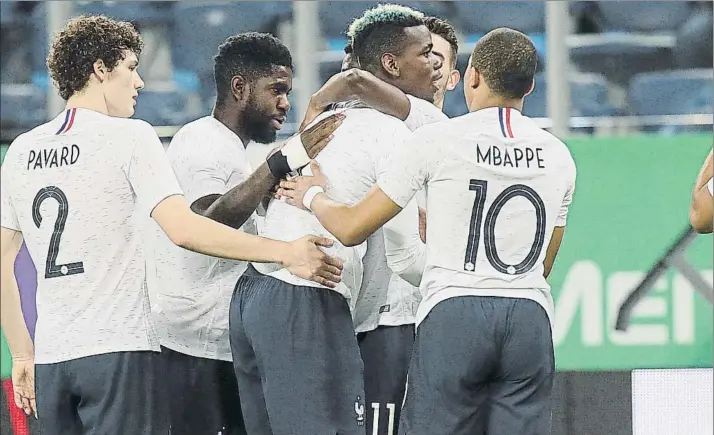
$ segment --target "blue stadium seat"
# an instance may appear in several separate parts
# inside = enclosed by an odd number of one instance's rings
[[[582,116],[587,117],[616,115],[616,111],[609,101],[607,92],[608,84],[604,76],[597,74],[579,74],[570,76],[570,116]],[[525,98],[524,109],[524,114],[530,117],[547,117],[547,89],[548,85],[545,74],[538,74],[535,78],[535,86],[533,92]]]
[[[701,113],[702,108],[711,107],[712,103],[712,82],[714,78],[714,72],[710,69],[693,69],[664,72],[643,73],[636,76],[631,80],[629,88],[629,98],[630,112],[634,115],[671,115]]]
[[[213,57],[217,51],[218,46],[229,36],[248,31],[265,31],[267,26],[279,15],[292,13],[292,4],[287,2],[261,1],[257,2],[179,2],[173,7],[174,17],[172,36],[172,58],[174,67],[179,74],[191,73],[197,76],[206,93],[212,84]]]
[[[141,119],[155,126],[169,126],[182,125],[201,115],[189,109],[189,96],[177,90],[164,90],[154,89],[152,90],[140,90],[135,113],[134,118]]]
[[[673,1],[598,1],[597,5],[602,17],[604,29],[606,31],[658,32],[674,31],[691,13],[691,8],[687,2]]]
[[[12,26],[17,23],[18,18],[15,13],[15,1],[2,1],[0,4],[0,23],[3,27],[8,26]]]
[[[77,15],[83,14],[98,15],[105,15],[114,19],[133,22],[139,26],[142,24],[155,23],[168,23],[171,18],[171,12],[172,2],[150,1],[145,2],[127,1],[79,1],[74,3],[73,13]]]
[[[509,27],[525,33],[543,33],[545,28],[545,7],[544,2],[536,1],[490,1],[484,2],[458,1],[453,3],[456,9],[456,15],[453,19],[463,33],[482,35],[495,28],[502,27]]]
[[[714,71],[710,69],[692,69],[666,72],[662,73],[643,73],[636,76],[631,80],[629,91],[629,98],[630,112],[634,115],[646,116],[667,115],[681,115],[690,114],[713,113],[712,99]],[[645,127],[641,130],[648,132],[657,132],[661,134],[673,134],[687,132],[712,132],[712,125],[706,126],[681,126]]]
[[[2,84],[0,87],[0,110],[3,127],[22,128],[33,128],[45,122],[48,118],[46,110],[46,95],[42,90],[32,85],[26,84]]]

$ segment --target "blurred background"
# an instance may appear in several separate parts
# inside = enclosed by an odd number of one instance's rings
[[[457,67],[463,75],[473,44],[487,31],[504,25],[528,33],[538,49],[540,61],[535,90],[526,100],[524,112],[567,142],[578,167],[578,184],[564,244],[550,279],[556,304],[555,340],[558,372],[553,434],[558,435],[712,435],[712,237],[692,234],[687,217],[691,190],[701,164],[712,147],[712,33],[712,1],[562,1],[556,2],[392,1],[447,20],[457,28],[460,47]],[[139,69],[147,85],[139,97],[136,116],[153,124],[166,144],[181,125],[210,113],[214,101],[212,57],[225,37],[248,30],[275,33],[291,50],[296,66],[291,111],[281,137],[293,134],[311,94],[340,68],[347,25],[367,9],[382,2],[350,1],[152,2],[2,1],[0,5],[0,142],[3,154],[15,136],[56,116],[64,106],[50,83],[45,64],[50,38],[71,17],[87,12],[134,22],[146,42]],[[34,325],[35,271],[25,250],[16,263],[28,324]],[[18,434],[33,430],[3,396],[2,428]],[[451,118],[467,112],[461,84],[446,95],[445,111]],[[252,144],[247,148],[254,162],[259,162],[271,146]],[[3,339],[2,375],[5,380],[10,374],[9,356]]]

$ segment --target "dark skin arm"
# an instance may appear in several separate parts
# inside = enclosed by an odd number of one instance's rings
[[[357,68],[353,68],[332,76],[311,98],[308,110],[300,128],[302,129],[310,123],[331,104],[356,99],[360,100],[369,106],[383,113],[394,116],[404,121],[408,116],[411,108],[409,100],[406,95],[398,88],[380,79],[368,72]]]
[[[279,181],[270,171],[266,161],[246,180],[222,195],[215,194],[207,195],[198,199],[191,204],[191,210],[198,214],[237,229],[245,223],[266,196],[271,196],[271,191]],[[302,142],[310,158],[314,158],[329,142],[332,138],[332,134],[345,117],[341,114],[336,114],[325,118],[307,130],[300,133]]]

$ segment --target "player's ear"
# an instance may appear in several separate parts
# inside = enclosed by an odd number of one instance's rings
[[[99,59],[93,63],[93,73],[96,75],[100,82],[104,81],[106,79],[108,71],[102,59]]]
[[[530,95],[533,91],[535,87],[535,79],[533,79],[529,90],[528,91],[524,96],[524,97]]]
[[[247,81],[243,76],[238,75],[231,77],[230,89],[231,87],[231,93],[237,101],[243,101],[247,100],[248,94],[250,90],[249,85]]]
[[[386,73],[395,78],[400,77],[400,69],[397,62],[396,58],[397,57],[390,53],[384,53],[381,57],[381,62],[382,66]]]
[[[450,73],[446,89],[449,91],[454,90],[460,80],[460,74],[458,70],[452,70]]]
[[[482,78],[479,71],[472,65],[471,66],[470,64],[469,69],[471,69],[471,74],[467,74],[466,78],[471,78],[469,79],[467,84],[465,81],[464,86],[469,86],[474,89],[478,88],[481,84]]]

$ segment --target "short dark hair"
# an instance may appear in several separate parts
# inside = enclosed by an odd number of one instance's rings
[[[498,28],[488,33],[477,42],[473,50],[471,65],[484,76],[487,84],[492,91],[501,96],[512,99],[521,99],[530,91],[537,66],[537,52],[533,43],[525,34],[509,28]]]
[[[381,67],[381,56],[386,52],[391,52],[399,55],[405,48],[404,28],[424,25],[424,15],[419,12],[405,6],[386,4],[368,10],[351,24],[348,31],[348,35],[352,42],[353,49],[359,60],[361,67],[372,72]]]
[[[234,76],[243,76],[248,82],[267,76],[277,67],[283,66],[294,70],[291,55],[287,47],[278,39],[271,34],[254,32],[248,32],[232,36],[219,46],[218,51],[214,58],[214,76],[218,103],[222,102],[226,96],[230,94],[231,81]]]
[[[124,57],[124,51],[128,50],[139,56],[143,48],[143,42],[138,32],[130,22],[119,21],[100,15],[96,16],[82,15],[68,21],[65,27],[56,35],[51,44],[46,63],[52,79],[59,91],[60,96],[65,100],[86,87],[94,70],[94,63],[101,58],[109,72],[116,67]]]
[[[436,17],[427,17],[425,20],[425,24],[431,33],[435,34],[441,37],[449,43],[451,50],[451,65],[452,69],[456,67],[458,51],[458,42],[455,29],[452,25],[445,21]]]

